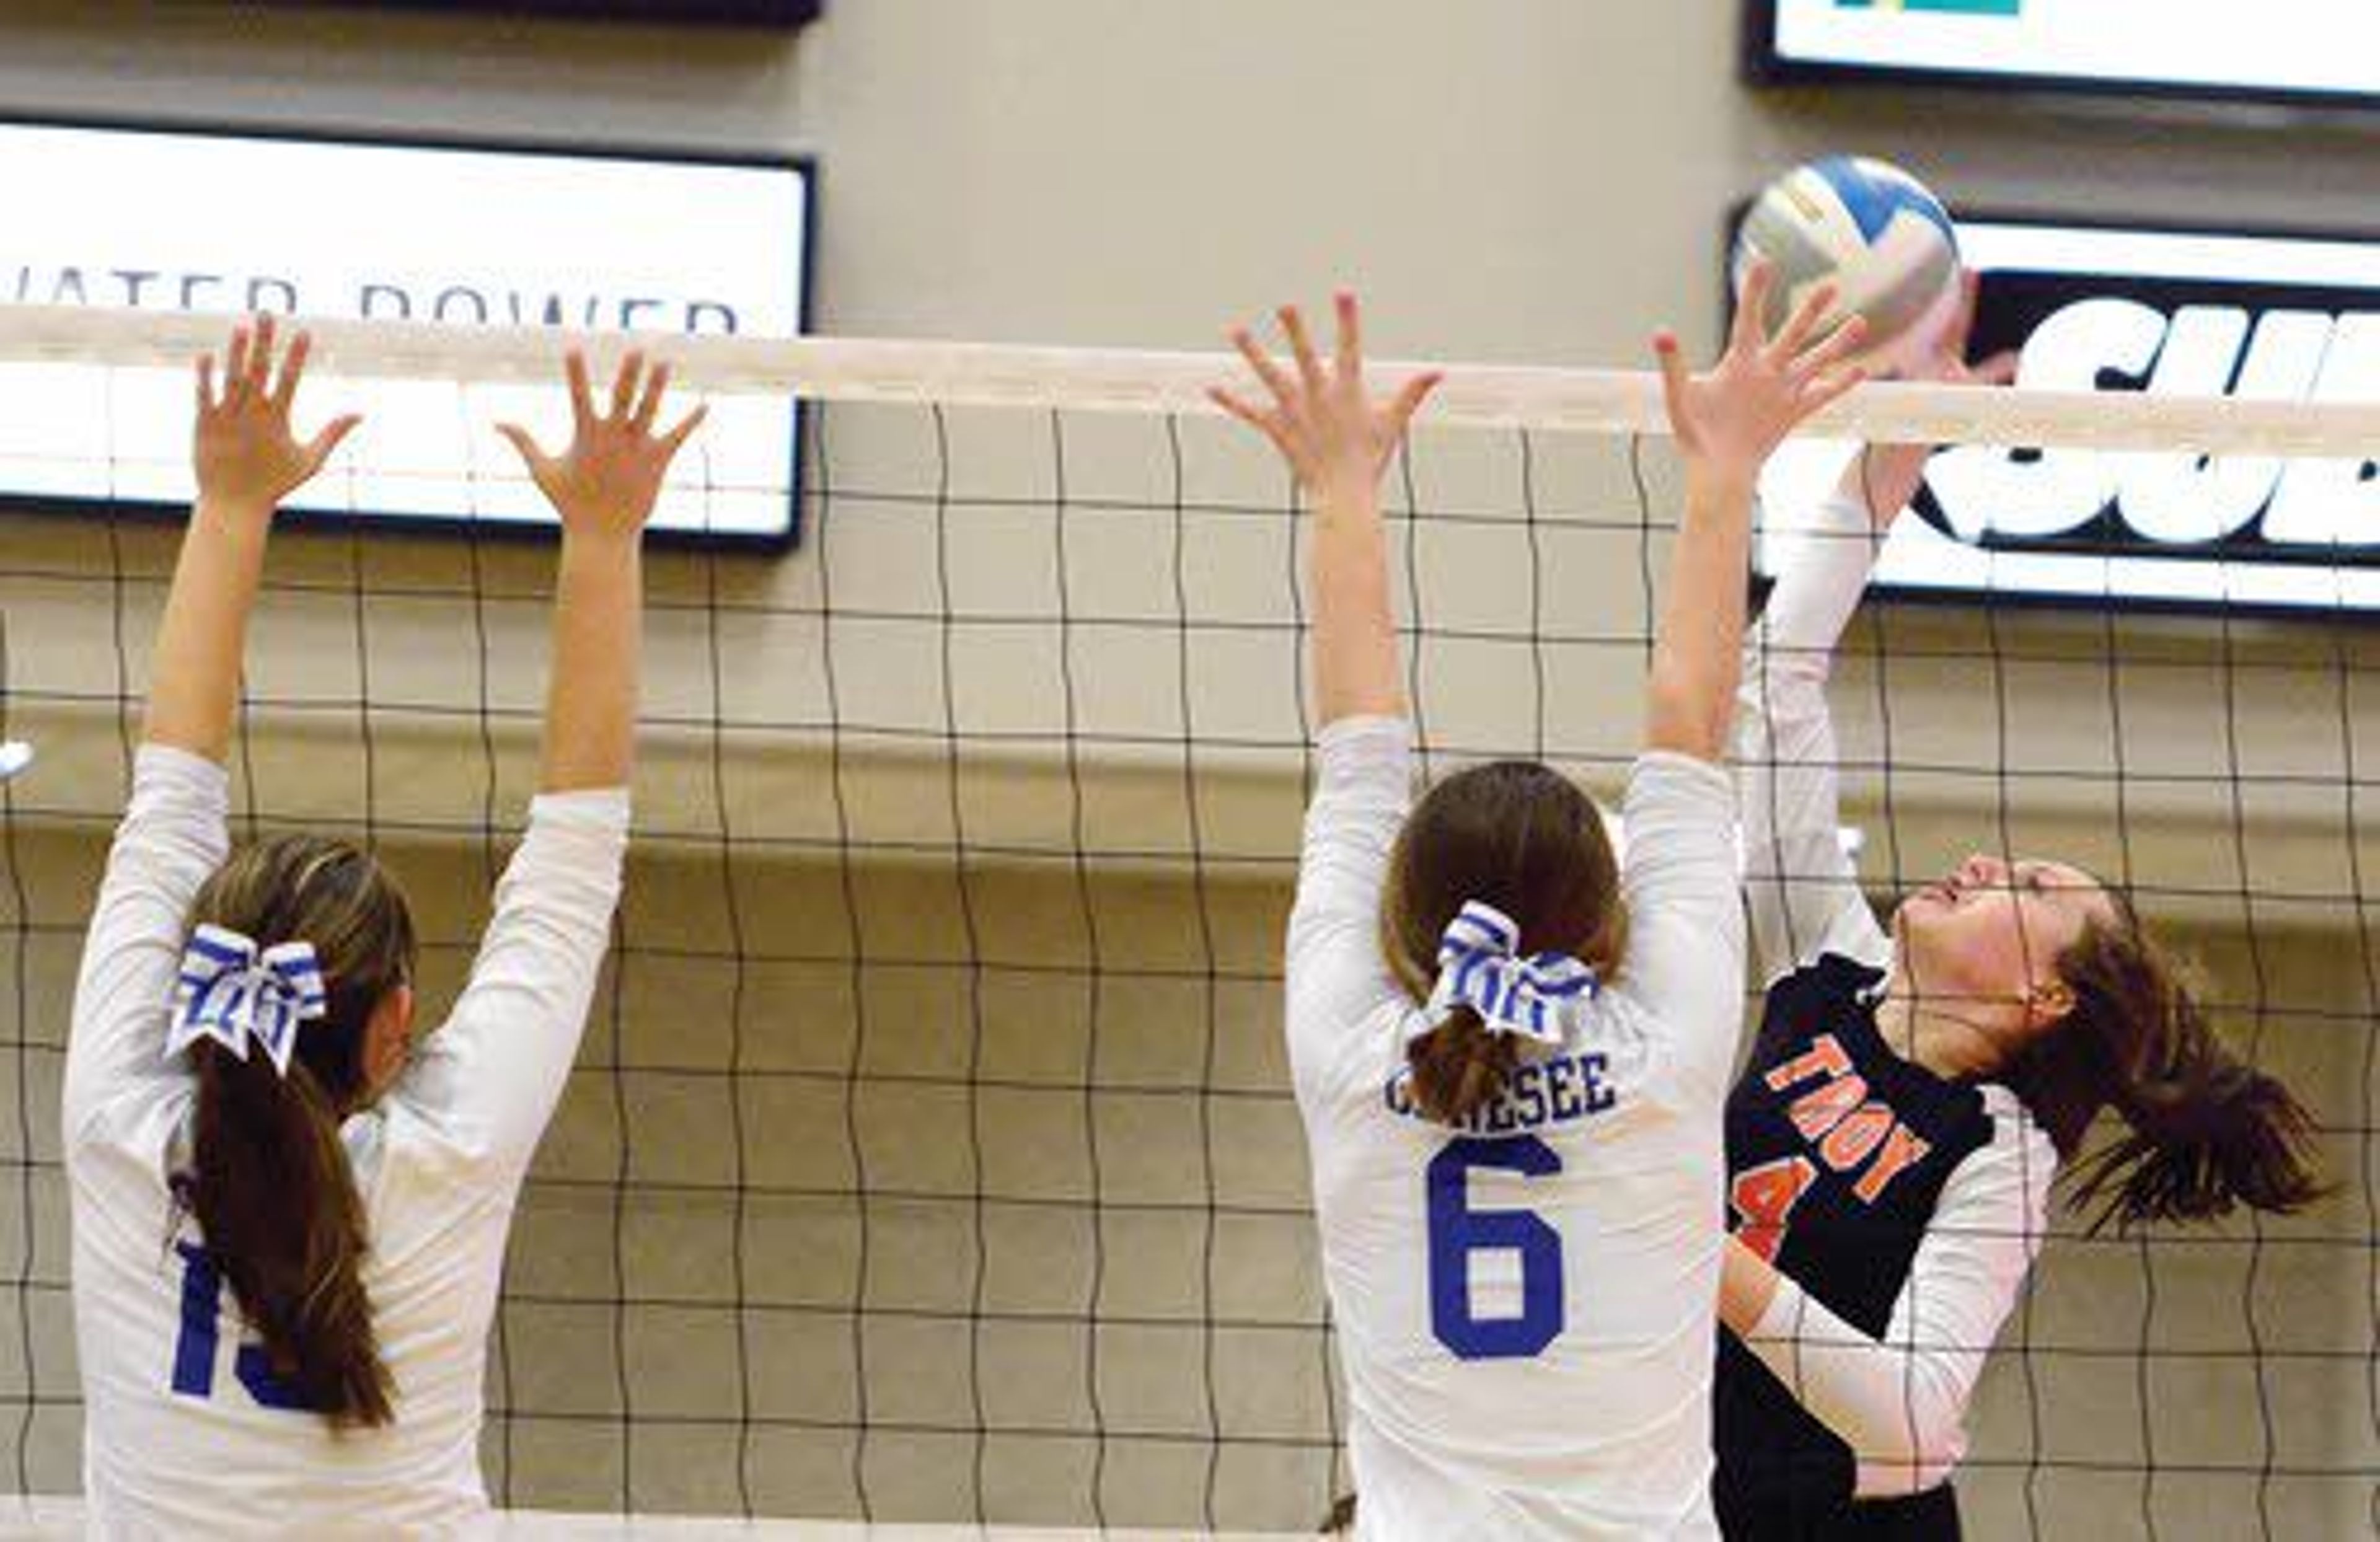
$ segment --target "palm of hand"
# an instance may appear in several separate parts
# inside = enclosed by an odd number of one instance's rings
[[[1388,413],[1371,403],[1360,380],[1340,373],[1326,381],[1323,390],[1313,395],[1292,418],[1293,457],[1301,481],[1319,492],[1337,488],[1361,489],[1375,486],[1402,437],[1402,423],[1392,423]]]
[[[699,404],[666,431],[656,431],[655,419],[669,385],[671,368],[663,363],[648,370],[643,353],[632,350],[621,363],[611,392],[608,410],[598,409],[584,354],[574,348],[565,358],[575,432],[569,448],[557,457],[545,455],[525,429],[508,422],[497,428],[515,445],[535,482],[561,516],[565,528],[614,533],[639,531],[650,515],[674,455],[704,419],[707,408]]]
[[[1681,437],[1689,452],[1730,464],[1758,465],[1807,411],[1808,382],[1758,352],[1731,349],[1712,371],[1693,380],[1685,390]]]
[[[674,447],[617,421],[599,420],[583,426],[567,450],[539,471],[535,480],[557,507],[573,514],[613,514],[640,526],[655,502]]]
[[[234,329],[218,391],[216,359],[211,353],[200,358],[196,370],[197,401],[192,457],[202,498],[269,508],[316,474],[359,419],[352,414],[334,419],[310,441],[297,439],[290,427],[292,407],[304,375],[311,346],[310,335],[300,330],[275,368],[275,322],[270,316]]]
[[[1276,312],[1292,346],[1294,371],[1283,369],[1257,346],[1245,328],[1233,328],[1230,335],[1235,347],[1265,386],[1272,401],[1262,407],[1221,387],[1210,388],[1208,395],[1231,415],[1256,428],[1276,445],[1306,492],[1327,506],[1351,497],[1367,497],[1403,438],[1414,413],[1440,379],[1437,371],[1424,371],[1408,378],[1391,396],[1376,404],[1365,384],[1359,313],[1353,295],[1342,291],[1333,298],[1339,338],[1328,365],[1317,351],[1295,306],[1283,306]]]
[[[299,442],[290,431],[287,409],[253,397],[200,412],[194,452],[200,488],[223,498],[274,504],[305,481],[317,467],[309,446]]]

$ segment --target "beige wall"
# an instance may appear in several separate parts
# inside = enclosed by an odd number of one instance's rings
[[[1332,1417],[1299,1139],[1281,1086],[1271,984],[1302,734],[1279,475],[1219,427],[1184,425],[1178,453],[1155,422],[1067,419],[1063,506],[1046,420],[953,414],[946,511],[929,421],[911,411],[830,410],[816,540],[783,562],[657,560],[647,764],[618,992],[601,1004],[518,1228],[489,1454],[498,1489],[517,1504],[739,1510],[797,1513],[877,1515],[1300,1526],[1326,1500]],[[15,109],[815,152],[821,166],[819,322],[852,334],[1194,347],[1274,299],[1360,284],[1383,352],[1472,359],[1626,364],[1658,321],[1710,336],[1722,206],[1799,154],[1852,145],[1916,164],[1955,202],[2351,225],[2380,193],[2372,128],[2344,122],[1966,99],[1752,97],[1732,79],[1733,4],[841,0],[804,40],[33,3],[0,17],[0,103]],[[2152,907],[2205,940],[2238,1021],[2338,1126],[2339,1198],[2288,1225],[2140,1245],[2061,1241],[1986,1387],[1971,1479],[1977,1536],[2039,1533],[2228,1536],[2252,1528],[2259,1467],[2276,1536],[2342,1534],[2364,1518],[2371,1479],[2371,969],[2357,923],[2380,862],[2368,777],[2380,754],[2370,633],[1947,611],[1894,614],[1839,687],[1870,873],[1886,888],[1984,844],[2051,846],[2144,883]],[[283,540],[253,654],[252,806],[273,820],[371,821],[416,886],[449,986],[484,901],[480,835],[526,795],[548,556],[535,547],[329,537]],[[18,517],[0,527],[11,722],[44,757],[11,796],[0,1013],[0,1154],[34,1161],[0,1197],[0,1477],[70,1489],[77,1434],[51,1109],[67,985],[170,548],[170,531]],[[1520,445],[1497,436],[1431,434],[1415,460],[1415,573],[1425,722],[1442,750],[1554,753],[1606,786],[1632,740],[1647,520],[1667,522],[1667,460],[1640,509],[1621,444],[1533,443],[1534,526],[1522,524]],[[1536,645],[1512,598],[1534,568],[1545,596]],[[742,899],[728,937],[721,850]]]

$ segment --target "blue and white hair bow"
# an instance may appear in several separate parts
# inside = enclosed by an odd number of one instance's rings
[[[304,941],[285,941],[260,951],[252,939],[229,929],[203,923],[196,929],[185,951],[176,987],[165,1054],[169,1060],[200,1040],[211,1039],[245,1061],[250,1040],[261,1045],[276,1074],[285,1078],[299,1023],[327,1014],[326,990],[313,945]]]
[[[1594,970],[1575,957],[1555,952],[1518,956],[1519,927],[1498,909],[1478,901],[1466,902],[1442,932],[1438,981],[1423,1011],[1424,1032],[1436,1027],[1460,1005],[1475,1010],[1489,1035],[1515,1034],[1548,1046],[1564,1043],[1568,1023],[1578,1006],[1592,999],[1599,986]]]

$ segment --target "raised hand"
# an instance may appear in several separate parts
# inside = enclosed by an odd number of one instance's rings
[[[1930,334],[1903,352],[1900,372],[1903,379],[1941,384],[2006,386],[2015,379],[2019,357],[2011,350],[1972,364],[1968,360],[1978,296],[1978,278],[1973,272],[1961,272],[1960,299]],[[1847,467],[1839,488],[1840,496],[1868,508],[1872,523],[1883,529],[1905,513],[1921,483],[1934,447],[1926,444],[1878,443],[1869,445]]]
[[[1947,314],[1933,334],[1910,351],[1900,371],[1905,379],[1948,384],[2009,384],[2014,381],[2019,360],[2016,351],[2007,350],[1973,364],[1968,361],[1979,291],[1979,276],[1971,270],[1962,270],[1960,276],[1961,293],[1958,304]]]
[[[698,406],[664,432],[653,429],[672,375],[666,363],[648,368],[642,351],[631,351],[622,362],[612,386],[607,411],[598,412],[583,352],[573,348],[565,358],[574,421],[573,442],[562,455],[550,456],[520,425],[502,422],[497,428],[518,451],[533,480],[561,517],[566,530],[589,534],[635,534],[650,516],[671,462],[707,415],[707,407]]]
[[[1224,388],[1210,388],[1208,395],[1228,413],[1263,432],[1283,455],[1310,497],[1326,504],[1349,495],[1369,496],[1404,434],[1415,412],[1442,377],[1435,371],[1415,375],[1385,402],[1374,403],[1364,383],[1359,308],[1352,293],[1335,295],[1337,338],[1332,362],[1326,368],[1318,355],[1296,306],[1282,306],[1276,314],[1291,346],[1296,374],[1287,372],[1242,328],[1232,329],[1231,340],[1269,393],[1272,405],[1262,407]]]
[[[1812,335],[1835,297],[1831,285],[1822,285],[1805,297],[1773,341],[1763,338],[1759,321],[1775,281],[1774,266],[1764,261],[1752,266],[1736,310],[1728,349],[1708,372],[1690,374],[1674,334],[1664,330],[1655,339],[1671,430],[1690,465],[1747,482],[1794,428],[1861,382],[1866,372],[1850,361],[1865,337],[1864,320],[1852,317],[1814,341]]]
[[[268,315],[235,328],[224,361],[221,391],[217,390],[215,356],[201,355],[196,370],[197,408],[193,458],[202,504],[264,515],[315,475],[361,419],[353,413],[335,418],[310,440],[299,442],[290,428],[291,410],[311,347],[310,334],[298,331],[274,371],[275,321]]]

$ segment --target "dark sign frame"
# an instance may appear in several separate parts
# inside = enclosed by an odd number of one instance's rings
[[[2380,609],[2351,609],[2263,601],[2146,595],[2090,596],[2055,593],[1903,586],[1879,580],[1867,590],[1871,598],[1889,603],[1931,607],[2073,611],[2110,605],[2122,612],[2147,614],[2227,614],[2296,623],[2345,622],[2360,626],[2380,626]],[[2128,218],[2103,212],[2068,214],[2032,209],[1985,207],[1954,210],[1954,217],[1964,224],[2176,236],[2380,245],[2380,230],[2268,223],[2240,224],[2146,215]],[[2078,556],[2137,556],[2148,549],[2136,539],[2110,536],[2110,512],[2103,509],[2083,530],[2034,542],[2016,550]],[[2024,336],[2001,334],[1989,297],[1990,274],[1985,274],[1986,296],[1972,352],[1977,358],[2022,342]],[[2282,289],[2279,281],[2141,278],[2137,282],[2176,292],[2266,283]],[[1931,486],[1921,482],[1916,504],[1906,516],[1940,527],[1941,517]],[[1727,209],[1723,251],[1730,253],[1736,231],[1752,200],[1733,200]],[[1733,290],[1724,263],[1721,273],[1721,336],[1733,318]],[[2278,565],[2326,566],[2309,556],[2282,552],[2261,560]],[[1774,578],[1755,572],[1755,591],[1765,594]],[[2347,565],[2362,569],[2380,567],[2380,549],[2370,559]],[[2216,544],[2237,543],[2236,534]],[[2121,283],[2128,275],[2107,275]]]
[[[1742,79],[1754,86],[1828,85],[1945,87],[1960,91],[2017,91],[2066,96],[2277,105],[2380,113],[2380,88],[2364,92],[2240,85],[2222,86],[2142,78],[1990,71],[1793,58],[1779,53],[1776,42],[1778,0],[1744,0],[1741,58]]]
[[[525,17],[659,25],[686,24],[796,30],[820,18],[824,0],[265,0],[265,4],[286,10],[382,9],[469,17]]]

